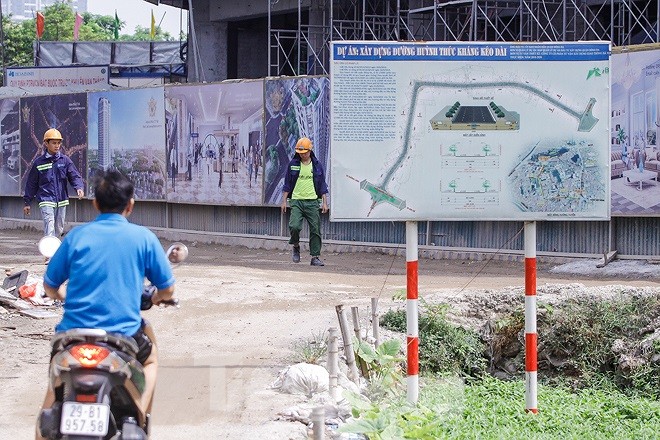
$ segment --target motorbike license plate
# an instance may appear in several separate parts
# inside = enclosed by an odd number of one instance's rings
[[[105,436],[108,430],[109,414],[109,406],[105,404],[85,404],[74,402],[64,402],[63,404],[60,427],[61,434],[76,435],[84,435]]]

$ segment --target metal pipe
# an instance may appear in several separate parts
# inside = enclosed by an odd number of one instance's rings
[[[532,221],[524,223],[525,261],[525,323],[524,321],[525,332],[525,411],[533,413],[537,413],[537,316],[536,275],[536,222]]]
[[[268,65],[267,70],[269,77],[271,74],[271,50],[270,46],[271,32],[271,26],[272,28],[271,19],[271,0],[268,0],[267,26],[267,59]]]
[[[0,0],[0,51],[1,49],[0,55],[2,62],[2,85],[6,87],[6,73],[5,52],[5,48],[4,31],[2,22],[3,18],[2,9],[2,1]]]
[[[407,400],[411,403],[417,403],[419,395],[419,346],[418,313],[418,224],[414,221],[406,221],[406,258],[407,280],[407,312],[406,316],[407,336]]]
[[[329,41],[334,41],[333,32],[334,34],[334,21],[333,23],[334,17],[333,11],[334,7],[334,0],[330,0],[330,9],[329,20],[330,24]],[[329,58],[330,60],[332,59],[332,55],[331,53]]]

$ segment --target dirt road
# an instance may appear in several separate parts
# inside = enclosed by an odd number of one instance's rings
[[[290,364],[293,344],[337,324],[334,305],[358,306],[363,317],[367,315],[370,297],[378,297],[381,312],[402,303],[391,298],[405,292],[405,257],[367,253],[324,255],[326,267],[310,267],[307,258],[299,264],[291,263],[289,252],[187,243],[190,249],[190,260],[175,269],[181,308],[158,308],[144,313],[156,328],[161,356],[153,419],[152,438],[157,439],[305,439],[307,434],[303,424],[276,420],[278,412],[304,402],[305,397],[281,394],[269,388],[280,370]],[[24,317],[7,308],[8,313],[0,313],[0,430],[3,438],[30,438],[47,380],[48,342],[58,318],[36,319]],[[524,270],[521,263],[496,261],[421,260],[419,272],[419,296],[442,291],[463,295],[493,289],[524,285]],[[0,230],[0,265],[40,275],[44,272],[43,258],[37,254],[36,244],[41,235],[34,231]],[[539,261],[538,283],[582,283],[586,285],[625,284],[635,286],[658,286],[653,280],[603,276],[594,269],[594,273],[554,275],[549,272],[552,266]]]

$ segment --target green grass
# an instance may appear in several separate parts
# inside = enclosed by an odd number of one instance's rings
[[[559,305],[553,306],[539,304],[538,334],[539,338],[539,378],[547,383],[578,389],[614,387],[628,395],[660,400],[660,339],[652,337],[660,321],[660,295],[621,291],[617,297],[609,299],[584,296],[569,299]],[[493,323],[493,335],[490,341],[485,340],[474,330],[463,328],[452,323],[447,318],[448,305],[425,303],[419,318],[419,366],[422,374],[454,374],[465,378],[479,377],[486,372],[490,373],[506,371],[506,376],[521,378],[524,374],[524,345],[521,340],[524,329],[524,314],[519,309],[503,314]],[[381,317],[381,326],[394,331],[406,332],[405,310],[390,310]],[[516,371],[505,370],[504,364],[518,366]]]
[[[570,298],[559,306],[540,305],[539,331],[539,376],[538,415],[525,412],[524,353],[521,337],[524,327],[524,315],[518,310],[502,315],[494,324],[492,341],[483,341],[475,331],[459,328],[447,320],[447,306],[425,304],[420,319],[420,367],[424,381],[418,405],[410,405],[395,386],[389,395],[373,395],[371,401],[361,396],[348,396],[354,416],[340,431],[366,434],[370,440],[430,439],[489,440],[610,439],[617,440],[660,439],[660,340],[653,337],[660,315],[660,296],[623,292],[614,299],[584,297]],[[488,361],[496,365],[503,360],[509,360],[520,368],[510,374],[517,380],[503,381],[486,374]],[[405,332],[405,311],[393,310],[381,317],[381,325],[394,331]],[[454,380],[429,379],[430,374],[454,375]]]
[[[538,414],[527,413],[524,409],[524,381],[508,382],[487,378],[465,386],[459,381],[436,381],[422,389],[418,406],[410,406],[403,397],[385,402],[353,405],[354,413],[360,416],[340,430],[347,432],[361,432],[367,434],[371,440],[402,439],[504,439],[508,440],[549,439],[660,439],[660,401],[629,397],[616,391],[583,390],[575,392],[559,387],[539,386]]]

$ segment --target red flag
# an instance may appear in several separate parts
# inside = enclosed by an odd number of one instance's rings
[[[36,30],[37,38],[40,39],[43,34],[45,25],[45,19],[44,15],[40,12],[37,12],[36,23]]]
[[[76,13],[74,27],[74,41],[77,41],[79,37],[79,29],[83,22],[83,20],[82,16],[78,13]]]

